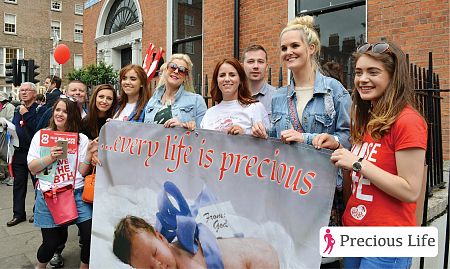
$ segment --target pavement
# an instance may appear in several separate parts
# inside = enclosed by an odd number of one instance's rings
[[[0,269],[33,268],[37,260],[36,256],[37,250],[42,241],[40,229],[27,221],[12,227],[7,227],[5,223],[12,219],[12,186],[8,186],[4,184],[0,184]],[[76,225],[71,225],[69,229],[69,236],[63,254],[65,264],[64,268],[79,268],[80,260],[80,248],[78,244],[78,230]],[[29,179],[28,190],[26,200],[26,206],[27,218],[31,217],[34,200],[34,191],[32,186],[31,179]],[[52,268],[49,264],[46,268]]]
[[[4,184],[0,184],[0,269],[33,268],[36,261],[36,256],[37,250],[42,241],[40,229],[27,221],[12,227],[7,227],[5,223],[12,219],[12,186],[8,186]],[[446,188],[435,190],[429,201],[429,207],[428,219],[434,219],[428,225],[438,227],[440,238],[439,255],[434,258],[425,258],[425,268],[443,268],[443,252],[444,248],[443,243],[445,232],[447,198],[448,190]],[[63,254],[65,262],[64,268],[79,268],[80,258],[80,249],[78,243],[77,229],[76,225],[71,225],[69,229],[69,236]],[[28,185],[28,191],[26,201],[27,218],[31,217],[34,200],[34,192],[30,178]],[[450,165],[450,161],[446,161],[444,165],[444,180],[448,182]],[[414,258],[412,268],[419,269],[419,258]],[[49,264],[46,268],[52,268]]]

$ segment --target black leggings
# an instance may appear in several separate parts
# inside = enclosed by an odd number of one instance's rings
[[[67,241],[68,233],[67,231],[68,227],[64,226],[65,227],[45,228],[41,228],[42,237],[43,241],[37,252],[37,258],[40,263],[47,263],[50,261],[58,247],[59,246]],[[80,232],[81,243],[82,243],[80,258],[83,263],[89,264],[90,252],[90,246],[92,219],[76,224]]]

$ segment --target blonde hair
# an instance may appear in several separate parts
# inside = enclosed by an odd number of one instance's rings
[[[180,54],[174,54],[170,57],[169,61],[163,64],[160,69],[162,74],[158,83],[157,87],[164,86],[167,82],[166,78],[167,72],[167,64],[175,59],[182,60],[186,63],[188,69],[188,73],[185,77],[185,79],[183,83],[185,91],[194,92],[194,88],[193,84],[192,73],[193,64],[189,56],[188,55],[179,53]]]
[[[301,34],[302,41],[309,46],[314,44],[315,49],[311,63],[314,71],[320,69],[319,60],[321,45],[319,36],[317,32],[314,28],[314,18],[311,16],[301,16],[295,18],[288,23],[285,28],[281,31],[280,38],[281,38],[283,34],[289,31],[298,30]]]

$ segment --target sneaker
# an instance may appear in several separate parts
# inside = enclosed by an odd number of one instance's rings
[[[50,261],[50,265],[54,268],[62,268],[64,265],[64,260],[61,254],[59,253],[55,253]]]
[[[8,186],[13,186],[14,184],[14,179],[12,177],[8,177],[10,178],[5,179],[5,184]]]

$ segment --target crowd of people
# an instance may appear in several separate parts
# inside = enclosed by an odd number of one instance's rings
[[[210,94],[215,105],[208,109],[203,97],[194,92],[192,77],[193,64],[187,54],[173,54],[161,68],[159,83],[152,96],[147,83],[147,74],[141,66],[132,64],[121,69],[119,74],[120,88],[119,95],[110,84],[97,85],[93,90],[86,111],[81,104],[86,103],[87,87],[82,81],[70,81],[64,95],[61,91],[61,79],[51,75],[44,81],[48,93],[37,101],[36,86],[30,82],[21,83],[19,94],[22,104],[13,111],[3,103],[4,96],[0,93],[1,115],[14,123],[20,144],[15,149],[12,164],[13,176],[13,217],[6,226],[14,226],[26,220],[25,199],[29,174],[35,188],[36,201],[30,221],[41,229],[43,241],[37,252],[38,268],[45,268],[48,262],[55,267],[63,267],[62,251],[67,238],[67,225],[60,226],[55,224],[42,197],[49,185],[34,176],[56,161],[62,153],[61,147],[53,146],[47,156],[40,156],[39,135],[42,129],[79,133],[78,151],[67,156],[69,166],[74,173],[75,197],[79,217],[73,222],[79,229],[81,252],[81,268],[88,268],[93,205],[80,200],[85,176],[90,173],[95,165],[99,131],[108,120],[129,121],[162,124],[167,128],[182,127],[189,129],[199,128],[219,131],[234,135],[249,135],[262,139],[273,137],[287,144],[300,143],[333,150],[331,161],[337,168],[335,194],[329,226],[414,226],[416,201],[420,192],[427,141],[427,125],[415,106],[404,53],[394,43],[386,42],[360,45],[355,54],[354,88],[350,94],[343,85],[339,68],[329,63],[322,69],[319,59],[321,45],[319,37],[313,26],[313,17],[303,16],[290,21],[280,34],[280,58],[292,74],[288,85],[277,89],[268,84],[265,77],[268,67],[267,52],[261,45],[252,45],[244,50],[241,59],[227,58],[219,60],[214,68]],[[410,268],[412,258],[344,258],[344,268],[358,268],[395,266],[389,268]],[[321,268],[341,268],[341,262],[337,259],[323,259]],[[355,216],[350,208],[363,205],[366,210],[365,217]],[[137,228],[129,237],[140,235]],[[71,183],[66,181],[57,183],[62,186]],[[331,70],[339,73],[333,76]]]

